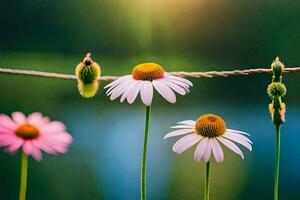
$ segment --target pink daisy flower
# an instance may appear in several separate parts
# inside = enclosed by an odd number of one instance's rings
[[[72,139],[71,135],[67,132],[65,127],[63,123],[58,121],[50,121],[48,117],[43,116],[41,113],[37,112],[30,114],[27,118],[22,112],[14,112],[11,119],[8,115],[0,114],[0,147],[5,147],[9,153],[14,153],[21,148],[26,155],[34,157],[37,161],[42,159],[41,150],[42,150],[49,154],[66,153],[70,144],[72,143]]]
[[[178,154],[182,153],[189,148],[196,144],[198,144],[194,153],[194,159],[199,162],[202,158],[207,164],[210,161],[212,154],[215,158],[216,162],[221,163],[224,159],[224,155],[220,143],[224,145],[237,154],[244,158],[242,151],[240,149],[235,143],[237,143],[245,147],[251,151],[252,149],[252,142],[244,135],[250,135],[246,133],[241,131],[231,129],[227,129],[224,120],[220,117],[216,115],[212,114],[207,114],[199,117],[196,121],[192,120],[188,120],[177,123],[179,124],[170,128],[178,128],[180,130],[173,131],[165,135],[164,139],[172,137],[182,135],[186,135],[183,137],[174,144],[172,150]]]
[[[137,97],[139,93],[142,101],[146,106],[150,106],[152,102],[153,96],[153,88],[166,100],[171,103],[176,103],[176,97],[175,92],[181,95],[186,95],[189,91],[189,87],[193,85],[189,80],[176,76],[170,74],[164,71],[164,70],[159,64],[153,63],[145,63],[137,65],[133,69],[131,75],[127,75],[120,78],[104,87],[109,89],[105,93],[110,96],[110,100],[114,100],[120,97],[120,102],[124,102],[125,98],[129,104],[133,103]]]

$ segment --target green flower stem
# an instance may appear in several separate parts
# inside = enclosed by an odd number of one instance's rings
[[[206,163],[206,174],[205,185],[204,196],[204,200],[209,200],[209,196],[210,184],[210,161]]]
[[[276,126],[276,157],[275,166],[274,183],[274,200],[278,200],[278,192],[279,178],[279,174],[280,158],[280,125],[278,124],[274,125]]]
[[[21,166],[21,170],[20,187],[19,200],[26,200],[26,196],[27,182],[28,163],[28,156],[23,152],[25,151],[22,151]]]
[[[148,137],[149,129],[150,119],[150,115],[151,107],[147,105],[146,110],[145,128],[144,142],[143,147],[142,161],[141,168],[141,200],[146,200],[146,169],[147,151]]]

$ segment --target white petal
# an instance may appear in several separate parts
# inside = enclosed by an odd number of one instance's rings
[[[180,124],[195,126],[196,124],[197,123],[193,120],[187,120],[183,121],[177,123]]]
[[[170,81],[168,80],[170,79],[164,78],[160,80],[162,82],[166,85],[168,86],[175,91],[181,95],[185,95],[187,93],[185,89],[183,88],[185,87],[181,87],[177,85]]]
[[[121,84],[116,87],[112,90],[111,91],[108,95],[110,95],[110,100],[114,100],[123,94],[126,90],[126,89],[128,82],[125,83],[127,84]]]
[[[131,75],[128,75],[121,77],[118,79],[112,82],[104,87],[105,89],[111,87],[113,87],[121,83],[129,78],[131,78]]]
[[[166,77],[164,78],[168,79],[168,81],[173,83],[181,87],[187,92],[189,92],[189,88],[190,86],[189,85],[177,80],[170,78]]]
[[[217,163],[219,163],[223,162],[224,158],[224,154],[222,149],[218,141],[216,140],[218,139],[213,138],[211,139],[212,151],[213,153]]]
[[[140,94],[142,102],[147,106],[150,106],[152,102],[153,94],[153,87],[151,81],[144,81],[140,91]]]
[[[239,133],[233,132],[232,132],[227,129],[226,132],[226,134],[229,134],[235,137],[237,137],[243,140],[248,142],[248,143],[252,144],[252,141],[250,139],[243,135]]]
[[[176,101],[176,97],[174,93],[170,88],[166,86],[158,80],[153,80],[152,82],[155,88],[159,93],[162,96],[169,102],[171,103],[175,103]]]
[[[234,152],[238,154],[239,155],[244,159],[244,156],[242,152],[239,148],[239,147],[229,140],[225,138],[221,137],[217,137],[217,139],[230,149]]]
[[[237,133],[246,135],[250,136],[251,135],[245,132],[240,131],[231,129],[227,129],[227,131]]]
[[[209,139],[205,149],[204,150],[203,158],[206,163],[209,162],[211,155],[212,148],[211,145],[212,147],[211,140],[212,139]]]
[[[120,88],[125,88],[129,86],[134,80],[130,79],[126,79],[126,80],[119,84],[115,86],[110,88],[106,91],[106,95],[109,96],[116,90],[118,90]]]
[[[209,139],[207,138],[203,138],[199,143],[196,148],[195,152],[194,153],[194,158],[196,161],[200,161],[205,151],[205,149],[206,149],[209,142]]]
[[[178,140],[173,146],[172,149],[175,153],[176,152],[180,150],[180,148],[181,148],[191,141],[193,141],[196,139],[194,138],[199,138],[199,135],[197,135],[193,133],[188,135],[187,135]]]
[[[139,82],[133,86],[129,92],[127,98],[126,98],[128,103],[131,104],[134,102],[141,88],[143,82]]]
[[[195,144],[199,142],[202,138],[202,136],[194,134],[191,135],[193,136],[187,139],[184,139],[183,142],[180,143],[180,145],[177,145],[177,148],[175,152],[178,154],[181,154],[182,153]]]
[[[133,89],[136,85],[141,84],[142,81],[136,80],[131,79],[133,80],[130,82],[129,83],[120,99],[120,102],[123,103],[123,102],[128,96]]]
[[[251,144],[244,140],[237,136],[239,136],[238,134],[234,135],[231,133],[227,132],[221,137],[224,137],[238,143],[242,145],[251,151],[252,149],[252,148]]]
[[[188,125],[177,125],[175,126],[171,126],[170,128],[184,129],[194,129],[194,126]]]
[[[178,130],[170,132],[164,136],[164,140],[165,139],[176,136],[183,135],[189,133],[193,133],[194,131],[194,129],[182,129]]]
[[[125,83],[133,80],[135,79],[131,79],[133,78],[126,76],[128,77],[124,77],[124,79],[123,79],[119,82],[113,85],[109,88],[108,89],[106,92],[107,96],[109,96],[110,95],[112,90],[121,85],[127,84]]]
[[[192,82],[189,81],[189,80],[176,76],[168,74],[165,75],[168,77],[174,79],[187,84],[191,86],[193,86]]]

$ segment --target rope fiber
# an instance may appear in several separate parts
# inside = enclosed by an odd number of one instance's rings
[[[233,71],[218,71],[196,72],[187,72],[183,71],[175,72],[171,72],[169,73],[181,77],[202,78],[225,77],[231,76],[242,75],[243,75],[267,73],[272,73],[272,69],[270,68],[258,68],[256,69],[232,70]],[[76,76],[72,74],[65,74],[39,71],[29,70],[11,69],[9,68],[0,68],[0,73],[5,74],[23,75],[32,76],[51,78],[63,79],[70,80],[77,80]],[[286,73],[295,73],[300,72],[300,67],[291,67],[289,68],[285,68],[283,72]],[[102,76],[98,78],[98,80],[107,81],[111,81],[115,80],[121,76]]]

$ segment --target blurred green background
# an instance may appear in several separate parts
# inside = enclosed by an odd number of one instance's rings
[[[299,66],[300,38],[300,2],[292,0],[255,0],[251,1],[223,0],[214,1],[208,0],[64,0],[57,1],[48,0],[0,0],[0,66],[21,69],[27,69],[66,73],[74,73],[74,68],[83,58],[87,52],[92,52],[93,59],[101,65],[104,75],[120,75],[129,74],[134,65],[148,61],[160,63],[167,71],[198,71],[239,69],[257,67],[269,67],[273,59],[278,55],[287,66]],[[54,119],[63,121],[75,139],[67,155],[52,156],[44,155],[42,163],[30,159],[28,189],[28,200],[124,200],[139,199],[139,179],[145,108],[139,101],[133,105],[110,102],[103,90],[93,99],[87,100],[79,96],[75,81],[0,74],[0,112],[7,114],[17,110],[29,113],[39,111]],[[269,101],[265,90],[272,77],[269,74],[206,79],[191,79],[194,85],[189,96],[178,97],[175,105],[168,104],[160,96],[156,94],[151,115],[150,139],[148,155],[148,198],[158,200],[202,199],[204,182],[204,163],[193,161],[193,148],[179,156],[172,152],[171,148],[176,139],[162,140],[164,134],[171,130],[167,128],[180,120],[195,119],[203,113],[215,113],[224,117],[229,127],[251,133],[255,149],[250,153],[243,149],[246,158],[243,160],[233,153],[226,150],[224,163],[218,165],[214,162],[212,168],[211,200],[249,200],[272,199],[275,135],[267,108]],[[289,89],[285,99],[287,106],[287,122],[282,129],[282,151],[280,185],[280,198],[286,200],[300,199],[299,189],[300,185],[299,165],[300,159],[298,145],[300,141],[299,74],[286,74],[283,79]],[[0,190],[1,200],[16,200],[18,195],[19,181],[20,155],[6,155],[3,150],[0,154]],[[107,83],[101,82],[101,88]]]

